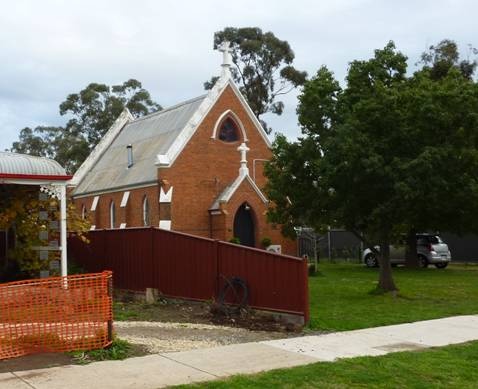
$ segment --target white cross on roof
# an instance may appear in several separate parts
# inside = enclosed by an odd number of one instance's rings
[[[232,50],[230,46],[230,42],[228,41],[224,41],[219,45],[218,50],[223,53],[223,62],[221,66],[222,66],[222,75],[225,76],[230,76],[230,68],[232,64],[232,58],[231,54]]]

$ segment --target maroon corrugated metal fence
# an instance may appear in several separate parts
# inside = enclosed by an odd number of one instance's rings
[[[224,286],[225,280],[234,277],[239,277],[246,281],[249,291],[249,306],[256,308],[304,316],[305,323],[309,319],[307,262],[295,257],[276,254],[262,250],[237,245],[225,242],[154,228],[132,228],[116,230],[99,230],[90,232],[88,236],[90,243],[86,244],[75,238],[69,239],[69,256],[88,271],[112,270],[115,288],[144,292],[146,288],[156,288],[163,296],[200,300],[211,300],[217,298],[219,290]]]

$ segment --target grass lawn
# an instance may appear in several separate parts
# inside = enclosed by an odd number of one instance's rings
[[[316,388],[427,388],[458,388],[462,389],[478,387],[478,342],[419,351],[395,353],[379,357],[362,357],[342,360],[335,362],[323,362],[295,368],[277,370],[250,376],[236,376],[226,380],[198,384],[196,387],[213,388]]]
[[[369,293],[375,288],[378,277],[378,270],[368,268],[359,264],[338,264],[320,263],[319,274],[309,278],[310,308],[311,317],[310,328],[324,330],[348,330],[371,327],[467,314],[478,314],[478,265],[452,265],[445,269],[439,270],[434,268],[411,270],[401,267],[393,268],[393,275],[400,294],[395,298],[390,295],[374,295]]]

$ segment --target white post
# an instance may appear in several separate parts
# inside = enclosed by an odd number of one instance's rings
[[[67,222],[66,199],[66,184],[60,185],[60,222],[61,244],[61,276],[67,276]]]

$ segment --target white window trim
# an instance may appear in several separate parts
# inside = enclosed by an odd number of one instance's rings
[[[143,201],[142,208],[143,222],[143,226],[149,226],[151,225],[150,214],[150,205],[147,196],[144,196]],[[146,206],[147,204],[147,208]],[[147,215],[147,219],[146,217]]]
[[[220,126],[227,117],[233,118],[232,119],[239,128],[239,129],[242,133],[243,137],[243,142],[247,142],[248,140],[242,121],[239,118],[231,109],[229,109],[221,114],[217,120],[215,124],[213,132],[211,137],[212,139],[216,139],[218,132]]]
[[[159,224],[159,228],[166,230],[171,230],[171,220],[160,220]]]
[[[130,191],[125,191],[122,198],[120,205],[120,207],[126,207],[128,200],[129,199]]]
[[[116,210],[114,201],[111,201],[109,209],[110,223],[110,228],[113,229],[115,228],[116,220]]]
[[[93,199],[92,206],[91,204],[91,209],[89,210],[93,211],[97,211],[96,210],[98,204],[99,198],[99,196],[95,196]]]
[[[159,203],[171,203],[172,201],[173,190],[173,186],[171,186],[167,192],[164,192],[163,188],[161,186],[160,191]]]

